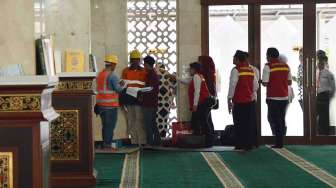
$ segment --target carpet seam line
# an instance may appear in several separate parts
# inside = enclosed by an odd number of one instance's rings
[[[140,155],[138,150],[137,152],[133,152],[128,154],[126,154],[124,163],[121,181],[119,185],[119,188],[139,188],[139,165]]]
[[[237,187],[244,188],[244,186],[240,181],[235,175],[225,164],[219,157],[216,153],[212,152],[209,153],[201,152],[201,154],[217,177],[225,188],[230,188]],[[217,166],[216,164],[217,162]]]
[[[336,187],[336,177],[332,175],[331,174],[315,165],[314,164],[307,161],[303,158],[284,148],[280,149],[277,149],[271,148],[272,150],[284,158],[297,166],[321,181],[332,187]]]

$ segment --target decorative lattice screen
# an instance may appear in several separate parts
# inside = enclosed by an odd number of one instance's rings
[[[176,0],[128,0],[127,6],[128,10],[128,50],[138,49],[144,56],[150,52],[156,58],[158,63],[162,63],[167,71],[172,73],[177,71],[176,34]],[[174,83],[171,83],[164,75],[164,71],[160,74],[161,82],[159,98],[159,107],[157,117],[157,123],[160,131],[164,136],[164,133],[169,133],[171,122],[176,120],[176,108],[172,104],[175,100],[173,97],[173,87],[175,87]],[[170,134],[165,135],[169,136]]]

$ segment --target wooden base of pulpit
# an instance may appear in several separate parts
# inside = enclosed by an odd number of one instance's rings
[[[51,106],[52,91],[58,81],[57,77],[35,76],[24,76],[20,77],[0,77],[0,167],[0,187],[13,188],[49,188],[49,122],[58,116]]]
[[[71,187],[71,188],[83,186],[94,186],[96,182],[96,177],[94,171],[94,153],[93,130],[92,115],[93,117],[93,100],[94,94],[92,86],[93,80],[97,74],[94,73],[64,73],[59,76],[60,81],[53,95],[53,106],[60,115],[59,118],[52,122],[50,135],[51,167],[51,178],[52,187]]]

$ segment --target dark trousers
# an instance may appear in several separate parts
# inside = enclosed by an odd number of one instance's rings
[[[286,109],[288,104],[288,100],[275,100],[267,99],[266,102],[268,106],[268,120],[272,130],[273,133],[274,131],[275,139],[275,144],[278,146],[283,146],[283,138],[285,134],[286,128],[285,118],[286,114]]]
[[[207,146],[212,146],[214,142],[214,127],[212,121],[210,112],[212,108],[209,108],[213,105],[214,101],[211,100],[213,99],[207,98],[203,103],[199,104],[196,112],[192,112],[191,122],[193,131],[195,135],[205,135],[206,143]]]
[[[252,104],[250,116],[251,122],[251,142],[253,146],[258,147],[258,136],[257,119],[257,102],[255,101],[253,101]]]
[[[303,112],[303,101],[304,100],[300,99],[298,101]]]
[[[118,113],[118,109],[116,108],[112,108],[110,109],[103,109],[99,112],[102,122],[102,134],[104,145],[104,147],[111,147],[112,142],[113,138],[113,132],[116,125]]]
[[[253,120],[252,115],[251,117],[253,107],[254,107],[252,102],[248,103],[235,103],[234,105],[232,115],[233,113],[233,119],[235,130],[235,137],[236,135],[235,141],[235,145],[236,149],[251,149],[254,141],[252,141],[252,127],[254,126],[252,122]]]
[[[330,124],[329,109],[330,101],[329,92],[323,92],[317,94],[317,104],[316,108],[317,112],[318,134],[321,135],[329,135],[330,133],[330,129],[329,122]]]
[[[156,116],[157,108],[144,107],[143,109],[144,119],[144,123],[146,131],[147,139],[147,143],[150,145],[159,145],[160,143],[160,136],[157,125],[156,124]]]

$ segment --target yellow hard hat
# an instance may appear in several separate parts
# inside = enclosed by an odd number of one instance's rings
[[[118,62],[118,57],[115,55],[113,55],[109,54],[111,55],[106,55],[105,58],[105,62],[108,63],[112,63],[117,64]]]
[[[130,59],[140,59],[141,58],[141,54],[138,50],[134,50],[130,52]]]

